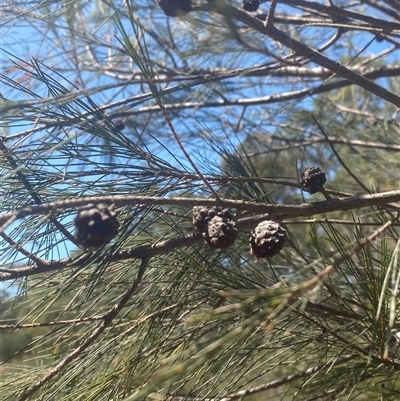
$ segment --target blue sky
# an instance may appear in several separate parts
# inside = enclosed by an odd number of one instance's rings
[[[63,70],[63,66],[69,63],[70,56],[57,51],[56,41],[63,40],[63,35],[67,35],[68,27],[66,20],[56,29],[51,29],[46,22],[47,17],[43,12],[43,19],[35,18],[35,25],[29,25],[20,19],[10,20],[4,20],[0,30],[0,63],[1,73],[10,79],[17,80],[21,85],[25,84],[23,77],[18,69],[13,69],[10,57],[3,49],[22,60],[13,59],[19,63],[23,60],[29,62],[32,58],[36,58],[51,67]],[[86,82],[88,87],[93,87],[110,83],[112,79],[105,75],[95,76],[89,71],[82,70],[79,76],[70,70],[66,70],[64,77],[79,87],[79,79]],[[96,9],[87,9],[93,18],[92,29],[91,33],[98,36],[109,35],[110,41],[117,43],[112,37],[121,37],[114,27],[103,19],[96,20]],[[364,48],[362,56],[382,51],[387,47],[387,43],[374,41],[367,47],[364,46],[372,39],[373,35],[358,34],[355,41],[358,45],[358,49]],[[99,105],[105,104],[112,100],[121,100],[128,96],[132,96],[132,88],[116,93],[116,89],[105,91],[98,95],[92,95],[93,100]],[[216,132],[222,132],[224,128],[229,136],[230,124],[234,125],[235,121],[225,117],[218,109],[214,121],[207,121],[207,128]],[[218,163],[219,159],[218,155],[212,152],[200,138],[187,145],[193,155],[197,149],[205,157]],[[201,110],[189,110],[184,112],[187,117],[186,122],[192,128],[201,130],[203,122]],[[256,95],[262,96],[271,93],[281,93],[293,89],[293,87],[284,86],[278,80],[274,83],[272,79],[266,93],[260,93]],[[21,91],[11,89],[0,82],[0,91],[4,96],[17,100],[23,100]],[[250,66],[263,62],[263,56],[245,54],[240,61],[241,66]],[[255,95],[246,89],[239,93],[229,93],[230,98],[251,96]],[[399,51],[388,56],[388,62],[399,62],[400,53]],[[9,134],[15,134],[26,128],[17,125],[9,127]],[[49,16],[57,12],[62,3],[55,2],[49,10]],[[234,64],[228,56],[221,55],[220,64],[227,65]],[[70,247],[59,247],[59,257],[67,257]],[[170,159],[174,163],[173,157],[166,151],[162,151],[157,155],[161,158]],[[278,12],[293,12],[293,8],[279,5]],[[38,94],[44,97],[50,97],[45,89],[37,87]],[[291,111],[281,106],[281,119],[285,120],[285,114]],[[66,160],[53,158],[51,162],[55,165],[62,164]],[[176,130],[185,132],[187,128],[183,125],[178,125]],[[301,104],[311,108],[312,102],[308,99]],[[262,4],[260,11],[268,11],[268,4]],[[306,28],[312,37],[314,28]],[[208,62],[205,56],[204,67],[215,61]],[[168,22],[161,14],[159,21]],[[103,47],[105,63],[108,55]],[[39,9],[31,10],[39,16]],[[76,18],[86,18],[82,14]],[[183,156],[177,151],[178,158]],[[236,139],[231,137],[234,145]],[[190,64],[190,57],[186,60]],[[340,59],[341,55],[335,54]]]

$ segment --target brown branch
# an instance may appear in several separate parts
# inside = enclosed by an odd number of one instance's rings
[[[400,2],[399,4],[398,0],[381,0],[383,1],[390,6],[396,10],[398,10],[400,13]]]
[[[284,67],[268,72],[268,68],[256,70],[253,74],[248,74],[251,76],[275,76],[282,77],[288,76],[310,78],[329,78],[332,73],[328,69],[321,67],[308,68],[306,67]],[[371,67],[357,66],[350,68],[353,72],[360,74],[370,79],[375,79],[385,77],[392,77],[400,75],[400,65],[387,65],[389,66]]]
[[[277,4],[277,0],[271,0],[270,2],[270,6],[268,16],[267,16],[265,25],[268,26],[273,25],[275,13],[276,8]]]
[[[245,98],[241,99],[199,102],[189,102],[169,104],[164,104],[165,110],[175,110],[192,109],[209,108],[237,106],[244,107],[270,104],[295,100],[301,99],[313,95],[327,92],[354,84],[358,84],[358,77],[366,78],[364,80],[368,81],[368,88],[370,83],[379,89],[378,92],[382,89],[387,92],[385,89],[375,84],[367,78],[374,79],[379,77],[377,70],[370,73],[365,73],[364,77],[355,72],[353,75],[353,80],[346,79],[319,85],[312,88],[256,98]],[[145,107],[132,109],[128,111],[117,112],[116,116],[127,117],[147,113],[157,112],[159,110],[158,106],[147,106]],[[394,76],[398,76],[400,71],[397,68],[386,72],[385,77]],[[280,69],[276,69],[275,76],[284,76],[286,73],[284,69],[280,75],[279,74]],[[330,63],[331,68],[326,68],[326,70],[336,72],[336,66],[332,67]],[[400,103],[399,97],[393,94],[391,96]],[[347,70],[352,72],[352,70],[343,66]],[[336,63],[330,60],[335,66]],[[113,118],[112,114],[109,118]],[[292,68],[290,67],[282,67],[285,68]],[[355,82],[354,77],[357,77]],[[372,90],[371,93],[376,93]],[[271,75],[266,73],[265,75]]]
[[[236,200],[222,199],[218,200],[199,198],[169,197],[157,197],[132,195],[98,196],[82,197],[78,199],[68,199],[32,206],[27,206],[16,211],[0,214],[0,230],[4,230],[11,219],[21,219],[30,215],[38,215],[53,212],[57,210],[81,207],[90,203],[97,203],[114,204],[116,207],[130,205],[175,205],[193,207],[197,205],[210,206],[220,205],[220,206],[250,211],[254,213],[269,213],[279,218],[280,216],[291,217],[312,216],[310,215],[339,211],[343,211],[372,206],[379,206],[400,201],[400,190],[396,190],[386,192],[364,195],[360,195],[317,202],[305,203],[298,205],[270,204]]]
[[[239,68],[232,69],[222,68],[183,69],[185,68],[163,70],[161,66],[158,78],[153,78],[151,82],[158,83],[163,83],[189,81],[213,76],[220,80],[224,80],[234,78],[261,77],[269,76],[274,77],[293,77],[320,78],[322,79],[330,77],[332,74],[328,69],[320,67],[310,67],[286,66],[282,67],[276,63],[272,63],[266,66]],[[400,76],[400,67],[398,64],[388,65],[375,67],[351,66],[352,71],[365,76],[371,79],[375,79],[383,77]],[[141,71],[128,71],[120,73],[126,73],[126,77],[119,78],[127,80],[131,83],[147,83],[149,80],[143,77]],[[132,74],[141,78],[132,79]],[[107,72],[103,68],[101,71]]]
[[[191,233],[183,236],[152,244],[139,246],[132,249],[120,251],[105,258],[101,255],[92,262],[97,263],[101,261],[106,262],[131,259],[138,259],[146,257],[151,257],[167,253],[173,250],[188,246],[198,241],[203,237],[198,233]],[[1,269],[0,278],[0,282],[49,272],[63,269],[68,267],[73,268],[84,266],[93,255],[90,253],[85,253],[76,258],[67,258],[54,261],[46,261],[46,263],[12,269]]]
[[[291,6],[298,7],[305,10],[315,12],[318,16],[325,15],[330,17],[334,20],[348,21],[353,20],[359,20],[367,23],[372,25],[377,28],[385,30],[400,30],[400,24],[396,22],[387,21],[351,11],[345,9],[340,7],[334,6],[328,6],[315,2],[304,0],[280,0],[280,3],[285,4]]]
[[[382,28],[378,28],[374,25],[369,23],[351,22],[349,21],[343,22],[343,20],[337,20],[318,18],[311,18],[307,15],[308,16],[284,16],[276,15],[274,18],[274,23],[280,23],[288,25],[299,25],[305,27],[326,27],[339,29],[343,31],[343,32],[356,30],[359,31],[369,31],[370,33],[381,34],[383,32],[388,35],[393,35],[397,36],[400,34],[399,30],[393,30],[383,31]],[[256,16],[261,20],[260,16]]]
[[[23,248],[20,244],[17,243],[11,238],[3,231],[0,231],[0,236],[12,247],[21,253],[25,256],[33,261],[37,264],[41,264],[46,262],[42,259]]]
[[[172,178],[176,178],[180,180],[191,181],[200,181],[203,179],[196,174],[191,173],[170,171],[166,170],[144,171],[118,170],[114,170],[110,168],[103,168],[99,169],[87,170],[80,172],[72,172],[65,174],[53,173],[46,178],[47,182],[55,183],[60,182],[64,183],[69,179],[73,179],[95,175],[120,175],[129,178],[134,178],[139,180],[159,178],[169,179]],[[297,178],[292,180],[286,179],[259,177],[231,176],[221,175],[205,175],[204,177],[210,182],[221,184],[228,183],[266,183],[287,186],[295,188],[301,188]],[[352,195],[341,192],[332,192],[342,196],[350,196]]]
[[[328,69],[339,76],[346,79],[381,98],[399,107],[400,107],[400,96],[399,96],[361,75],[354,72],[349,68],[338,62],[334,61],[317,51],[297,40],[291,37],[279,29],[272,25],[267,26],[262,22],[248,13],[235,7],[226,4],[226,8],[228,13],[234,18],[242,22],[294,51],[298,54],[306,57],[311,61],[319,65]],[[365,20],[379,22],[383,24],[387,23],[386,28],[390,30],[393,23],[377,20],[371,17],[366,17]],[[287,0],[283,3],[305,3],[314,5],[318,4],[300,0],[287,1]],[[317,8],[331,9],[334,7],[321,6],[319,4]],[[400,29],[400,24],[394,24],[394,29]],[[217,12],[221,11],[215,6],[213,10]],[[349,15],[355,14],[358,16],[363,17],[358,14],[349,12]],[[336,7],[334,9],[342,10]],[[336,16],[340,16],[339,12]],[[382,29],[386,29],[384,25]]]
[[[368,4],[372,5],[374,7],[383,13],[389,16],[390,16],[396,20],[399,20],[400,18],[400,14],[395,11],[383,5],[382,0],[366,0]],[[400,7],[400,4],[397,5]]]

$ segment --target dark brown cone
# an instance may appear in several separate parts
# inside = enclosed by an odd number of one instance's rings
[[[223,208],[216,206],[209,207],[205,206],[195,206],[193,209],[193,225],[195,226],[196,230],[202,233],[207,230],[207,226],[211,219],[217,216],[221,217],[227,220],[232,220],[233,216],[228,208]]]
[[[324,171],[317,167],[311,165],[303,170],[301,174],[300,184],[303,190],[311,194],[321,191],[326,181],[326,175]]]
[[[285,240],[285,234],[286,230],[281,227],[279,223],[272,221],[262,221],[252,232],[250,239],[251,253],[254,254],[257,259],[267,257],[271,257],[277,254],[282,250]]]
[[[207,228],[205,232],[203,232],[203,237],[209,246],[214,249],[223,249],[227,248],[233,244],[237,237],[237,231],[235,222],[220,216],[215,216],[208,222]]]
[[[158,3],[160,7],[164,12],[167,16],[174,17],[181,16],[186,14],[190,12],[192,8],[191,0],[158,0]]]
[[[260,4],[260,0],[243,0],[243,2],[242,6],[244,10],[251,12],[257,11],[258,8]]]
[[[89,204],[78,209],[78,212],[74,220],[75,230],[75,238],[80,246],[85,249],[96,249],[106,244],[117,235],[118,229],[120,225],[114,213],[109,210],[105,205],[101,204],[96,205],[92,204]]]

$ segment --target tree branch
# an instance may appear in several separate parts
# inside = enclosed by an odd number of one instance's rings
[[[305,203],[298,205],[271,204],[251,202],[247,201],[223,199],[218,200],[199,198],[169,197],[170,198],[160,197],[129,195],[107,196],[98,196],[82,197],[78,199],[68,199],[32,206],[27,206],[16,211],[0,214],[0,230],[4,230],[7,227],[10,220],[14,221],[30,215],[41,215],[61,209],[77,208],[92,203],[96,204],[101,203],[112,204],[116,206],[135,205],[175,205],[193,207],[198,205],[209,206],[219,205],[224,207],[237,208],[240,210],[245,210],[255,213],[269,213],[277,217],[283,216],[290,217],[310,216],[316,214],[348,210],[371,206],[378,206],[400,201],[400,190],[391,191],[365,195],[358,195],[344,198],[340,198],[324,201]]]
[[[365,77],[352,71],[352,70],[340,63],[332,60],[324,55],[283,32],[272,25],[267,26],[262,22],[248,13],[235,7],[226,4],[224,8],[224,14],[219,7],[213,7],[213,11],[217,12],[223,15],[227,13],[237,20],[242,22],[269,37],[284,45],[300,55],[306,57],[311,61],[326,68],[337,75],[346,79],[385,100],[400,108],[400,96],[393,93],[383,87],[376,84]],[[390,23],[385,27],[386,22],[369,17],[364,17],[358,14],[346,11],[346,18],[350,15],[355,15],[362,19],[372,23],[374,21],[378,23],[377,28],[382,23],[382,29],[396,29],[400,30],[400,24],[396,24]],[[283,3],[290,4],[296,3],[296,5],[303,4],[316,6],[316,10],[329,10],[333,8],[301,0],[295,0],[291,1],[287,0]],[[341,16],[342,14],[339,8],[335,7],[335,17]]]
[[[250,202],[227,200],[221,199],[220,203],[212,199],[180,198],[158,198],[134,196],[102,197],[93,197],[56,202],[22,209],[14,214],[10,213],[0,216],[0,221],[6,221],[14,216],[20,218],[28,214],[37,214],[49,212],[46,206],[51,210],[82,206],[88,203],[112,203],[118,206],[130,204],[162,204],[188,206],[202,205],[211,206],[218,204],[222,206],[235,208],[264,214],[238,219],[237,225],[240,230],[253,227],[262,221],[272,217],[277,221],[287,218],[308,216],[336,211],[358,209],[363,207],[383,205],[395,202],[400,202],[400,190],[368,195],[362,195],[345,198],[341,198],[297,205],[263,204]],[[132,249],[119,251],[105,258],[101,256],[92,263],[138,258],[152,257],[170,252],[170,251],[184,247],[199,241],[202,237],[200,233],[195,232],[154,244],[142,245]],[[92,255],[92,253],[80,255],[77,259],[70,258],[57,260],[31,266],[9,270],[3,269],[0,275],[0,282],[43,273],[70,267],[78,267],[84,265]]]

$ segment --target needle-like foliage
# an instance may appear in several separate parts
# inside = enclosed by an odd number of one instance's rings
[[[258,400],[395,400],[400,398],[399,369],[400,323],[398,301],[399,282],[400,126],[398,122],[400,5],[397,0],[316,1],[280,0],[249,2],[219,0],[34,1],[11,1],[0,5],[2,19],[0,124],[0,279],[3,284],[0,314],[1,400],[80,401],[205,400],[209,401]]]

